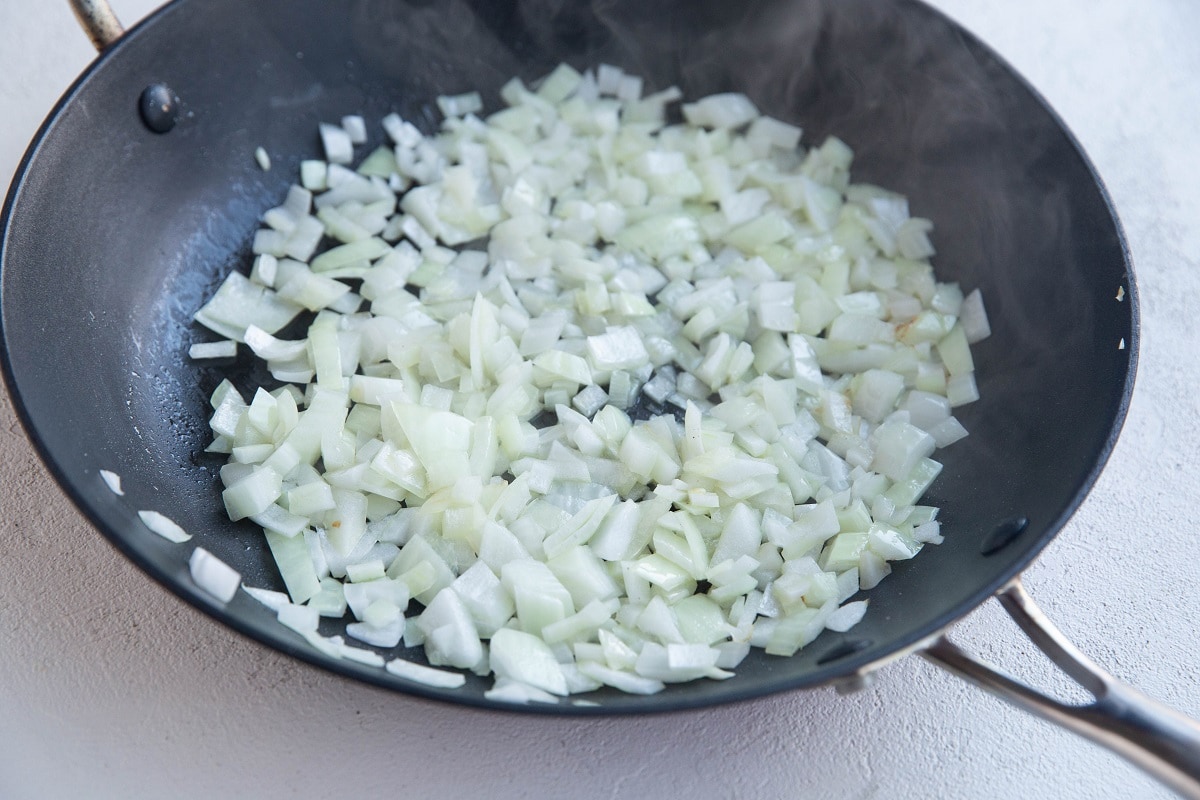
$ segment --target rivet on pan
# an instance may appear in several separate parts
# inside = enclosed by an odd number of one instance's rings
[[[146,87],[141,94],[139,100],[139,110],[141,118],[146,127],[153,132],[161,134],[171,131],[178,121],[179,111],[178,99],[170,88],[164,84],[156,83]]]
[[[857,638],[851,638],[843,641],[833,646],[825,653],[816,660],[817,665],[824,665],[836,660],[838,660],[862,651],[872,645],[873,641],[869,639]]]
[[[1028,518],[1020,516],[1010,518],[999,523],[991,533],[985,538],[980,547],[981,555],[988,556],[998,552],[1014,540],[1027,529],[1029,522]]]

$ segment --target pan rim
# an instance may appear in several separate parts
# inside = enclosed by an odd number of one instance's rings
[[[36,429],[11,364],[4,315],[4,277],[14,216],[28,176],[46,140],[62,116],[91,80],[117,54],[167,16],[184,6],[186,0],[170,0],[125,32],[121,39],[96,57],[61,96],[38,129],[14,172],[0,216],[0,366],[15,412],[36,453],[58,486],[93,527],[142,571],[180,599],[253,642],[296,658],[303,663],[385,689],[463,707],[519,713],[578,716],[621,716],[665,713],[721,706],[775,694],[817,687],[870,671],[913,650],[968,615],[1030,565],[1084,503],[1109,460],[1124,425],[1134,390],[1140,349],[1140,307],[1130,246],[1105,183],[1070,128],[1036,88],[1011,64],[961,23],[921,0],[902,0],[902,13],[932,14],[970,45],[989,56],[1028,94],[1060,131],[1093,182],[1116,235],[1124,267],[1130,323],[1127,370],[1111,427],[1078,489],[1057,518],[1049,521],[1043,534],[1029,541],[1013,564],[937,617],[906,635],[887,639],[887,652],[881,655],[873,648],[791,678],[733,689],[714,698],[698,698],[685,692],[659,694],[644,704],[581,706],[570,703],[514,705],[407,682],[377,668],[329,658],[296,639],[266,633],[212,602],[141,554],[125,537],[101,519],[90,498],[77,488]]]

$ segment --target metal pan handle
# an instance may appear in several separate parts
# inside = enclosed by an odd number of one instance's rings
[[[942,636],[922,651],[922,656],[1016,706],[1103,745],[1174,789],[1183,797],[1200,800],[1200,724],[1168,708],[1108,674],[1071,644],[1032,600],[1018,579],[997,594],[998,600],[1016,623],[1053,663],[1096,698],[1093,704],[1079,706],[1064,704],[1030,688],[992,666],[976,659]]]
[[[119,39],[124,34],[124,29],[106,0],[68,0],[79,23],[97,50],[101,52]]]

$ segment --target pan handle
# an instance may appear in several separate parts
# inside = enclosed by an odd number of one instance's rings
[[[1069,642],[1033,601],[1017,579],[997,594],[998,600],[1016,623],[1053,663],[1096,698],[1093,704],[1077,706],[1061,703],[1029,687],[962,650],[943,635],[921,651],[922,656],[1008,702],[1110,749],[1191,800],[1200,800],[1200,725],[1109,675]]]
[[[79,23],[97,50],[101,53],[120,38],[124,33],[124,29],[111,8],[107,0],[68,0]]]

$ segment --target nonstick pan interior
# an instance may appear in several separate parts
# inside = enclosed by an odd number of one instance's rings
[[[600,691],[594,707],[532,705],[534,711],[589,713],[662,710],[721,702],[825,682],[910,646],[973,608],[1033,558],[1080,502],[1112,447],[1131,389],[1136,347],[1136,305],[1127,252],[1103,188],[1073,139],[1029,87],[981,43],[919,2],[793,0],[563,3],[550,0],[502,3],[281,0],[177,0],[125,36],[65,97],[27,156],[5,209],[0,306],[7,379],[23,420],[56,478],[105,535],[157,580],[233,627],[276,648],[366,681],[479,706],[489,682],[470,677],[466,688],[446,692],[414,686],[377,669],[322,657],[243,593],[222,608],[194,588],[185,565],[191,545],[200,545],[237,567],[251,586],[282,587],[257,529],[227,522],[218,500],[217,460],[205,456],[209,392],[230,369],[243,387],[262,379],[244,360],[231,367],[202,367],[186,358],[188,345],[211,337],[189,318],[229,270],[249,267],[248,244],[260,213],[280,201],[302,158],[318,156],[317,123],[361,112],[373,123],[392,110],[430,131],[437,123],[435,95],[479,89],[494,109],[499,86],[514,74],[532,81],[565,59],[579,68],[607,61],[644,76],[650,89],[678,84],[689,98],[719,91],[745,91],[766,113],[803,126],[809,144],[836,133],[857,151],[854,178],[904,192],[916,214],[934,220],[938,277],[984,291],[994,335],[974,349],[982,400],[957,412],[971,436],[941,453],[946,468],[926,498],[941,507],[946,542],[901,565],[874,591],[867,618],[847,635],[828,633],[789,660],[751,654],[730,681],[686,684],[649,698]],[[137,114],[137,97],[154,82],[166,82],[182,101],[179,125],[163,136],[146,130]],[[158,509],[196,535],[190,545],[173,546],[140,526],[138,509]],[[100,468],[120,473],[127,494],[117,498],[100,482]],[[275,160],[271,172],[260,171],[251,154],[261,144]]]

